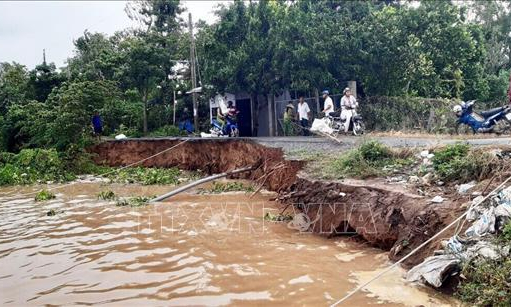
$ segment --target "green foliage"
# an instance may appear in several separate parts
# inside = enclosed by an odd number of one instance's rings
[[[174,185],[179,183],[179,179],[181,175],[181,171],[176,168],[154,168],[134,167],[126,168],[115,172],[108,175],[108,178],[114,182],[125,183],[140,183],[146,185],[163,184],[167,184]]]
[[[444,99],[430,99],[411,97],[394,97],[374,96],[366,99],[360,102],[360,112],[364,118],[367,128],[371,130],[385,131],[394,130],[416,130],[441,133],[453,132],[455,127],[455,118],[452,114],[452,106],[456,101]]]
[[[359,146],[358,150],[362,158],[367,161],[374,162],[391,158],[392,156],[392,152],[390,148],[376,141],[368,141]]]
[[[254,187],[251,185],[247,185],[241,182],[222,182],[214,181],[211,187],[207,189],[199,189],[199,193],[204,193],[219,194],[227,192],[239,191],[243,191],[247,193],[252,192],[254,192]]]
[[[152,131],[149,135],[155,137],[164,137],[175,136],[173,137],[180,136],[185,136],[187,135],[186,131],[179,130],[179,128],[175,126],[171,125],[167,125],[161,127],[156,130]]]
[[[116,206],[122,207],[126,206],[133,207],[140,207],[148,205],[148,201],[153,198],[149,197],[141,196],[136,196],[138,197],[124,198],[120,199],[116,202]]]
[[[454,181],[458,180],[463,182],[467,182],[473,180],[481,180],[490,176],[498,167],[495,157],[483,150],[477,149],[470,149],[469,145],[458,143],[459,144],[449,145],[434,152],[435,155],[432,160],[433,166],[436,174],[442,181]]]
[[[508,222],[504,227],[503,231],[501,235],[501,238],[506,242],[509,244],[511,243],[511,222]]]
[[[403,152],[403,154],[393,151],[385,145],[375,141],[369,141],[364,143],[356,149],[348,151],[327,165],[327,176],[333,176],[337,178],[347,177],[358,178],[366,178],[389,174],[394,169],[402,169],[412,164],[413,160],[410,152]]]
[[[463,301],[473,306],[511,306],[511,288],[509,285],[511,281],[511,260],[505,257],[501,260],[478,259],[464,265],[462,272],[466,279],[462,281],[457,290],[457,296]]]
[[[113,200],[117,198],[116,194],[113,191],[109,190],[104,190],[106,191],[101,191],[98,195],[98,199],[103,200]]]
[[[43,190],[36,194],[35,199],[35,201],[39,202],[40,201],[44,201],[54,199],[56,198],[55,194],[53,194],[53,193],[43,189]]]
[[[0,185],[27,184],[38,182],[55,181],[62,182],[74,179],[74,175],[66,170],[64,164],[60,158],[56,150],[32,149],[24,149],[18,154],[2,154],[0,164]]]

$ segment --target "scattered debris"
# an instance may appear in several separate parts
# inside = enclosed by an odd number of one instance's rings
[[[437,251],[434,256],[428,257],[421,263],[412,268],[407,275],[407,280],[412,282],[417,281],[425,282],[435,287],[440,287],[447,278],[454,272],[459,272],[461,268],[461,263],[467,263],[474,259],[478,258],[497,260],[508,256],[510,247],[506,245],[502,246],[497,245],[489,234],[497,233],[497,225],[503,225],[508,222],[511,217],[511,186],[499,192],[493,199],[487,201],[476,208],[472,207],[483,199],[481,195],[473,200],[466,217],[466,221],[476,221],[464,232],[465,238],[455,235],[447,241],[441,242],[445,249],[442,251]]]
[[[436,203],[441,203],[445,200],[444,199],[442,196],[438,195],[436,196],[432,199],[431,198],[431,202]]]
[[[124,134],[118,134],[120,135],[116,135],[115,138],[117,140],[127,139],[126,138],[128,137]]]
[[[475,186],[476,186],[476,182],[474,181],[464,184],[462,184],[458,186],[458,193],[461,194],[465,194],[471,189]]]

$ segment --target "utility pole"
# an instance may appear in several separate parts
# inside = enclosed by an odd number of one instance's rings
[[[176,103],[177,105],[176,96],[176,92],[174,88],[173,95],[173,124],[175,127],[176,121]]]
[[[190,65],[192,84],[192,91],[197,88],[196,80],[195,61],[195,47],[193,31],[192,16],[189,12],[189,18],[188,22],[190,38]],[[197,132],[199,128],[198,113],[197,92],[196,94],[194,90],[192,93],[193,106],[194,126],[195,131]]]

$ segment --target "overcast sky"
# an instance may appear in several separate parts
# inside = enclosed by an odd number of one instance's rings
[[[86,28],[91,32],[100,32],[112,35],[115,31],[136,25],[126,16],[124,9],[127,1],[0,1],[0,62],[10,62],[15,61],[24,65],[30,69],[42,62],[42,50],[46,48],[46,57],[48,62],[54,62],[59,67],[63,66],[67,58],[73,55],[73,40],[81,36]],[[203,19],[210,23],[216,20],[212,10],[222,1],[196,1],[182,1],[184,6],[191,12],[194,20]]]

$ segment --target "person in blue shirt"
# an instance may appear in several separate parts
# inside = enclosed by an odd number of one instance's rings
[[[98,137],[98,139],[101,135],[103,130],[102,123],[102,121],[98,111],[95,111],[93,116],[92,118],[92,122],[94,133],[94,135]]]

